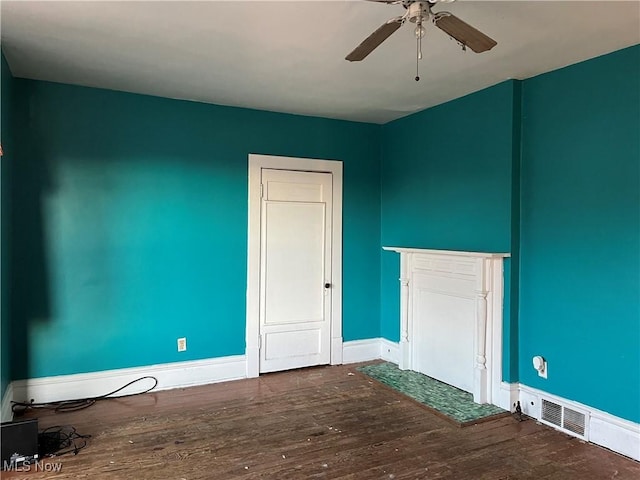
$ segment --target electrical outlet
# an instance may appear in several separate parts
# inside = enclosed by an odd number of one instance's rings
[[[178,338],[177,341],[177,346],[178,352],[182,352],[187,350],[187,346],[186,339],[185,337],[181,338]]]

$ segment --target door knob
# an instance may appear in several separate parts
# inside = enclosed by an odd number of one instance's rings
[[[330,288],[331,286],[331,284],[329,283],[325,283],[324,286],[326,289]]]

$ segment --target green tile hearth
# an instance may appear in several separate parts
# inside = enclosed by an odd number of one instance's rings
[[[506,413],[506,411],[494,405],[474,403],[472,394],[417,372],[399,369],[397,365],[387,362],[358,367],[359,371],[380,382],[447,416],[458,423],[467,424],[492,416]]]

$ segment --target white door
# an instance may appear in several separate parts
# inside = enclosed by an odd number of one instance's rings
[[[330,363],[331,350],[331,296],[332,174],[324,173],[261,169],[262,196],[261,201],[260,254],[260,372],[277,371]]]

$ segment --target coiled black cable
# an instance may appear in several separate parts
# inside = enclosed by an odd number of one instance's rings
[[[79,434],[74,426],[53,426],[45,429],[38,434],[39,454],[43,457],[49,457],[65,455],[72,453],[75,455],[81,450],[87,446],[87,441],[92,435]]]
[[[98,401],[110,398],[117,393],[123,390],[131,385],[143,380],[150,379],[154,381],[154,385],[143,391],[117,397],[120,398],[144,394],[153,390],[158,384],[158,378],[151,376],[144,376],[130,382],[115,390],[100,396],[46,403],[28,402],[22,402],[12,401],[12,412],[17,415],[21,415],[31,409],[44,409],[53,410],[56,412],[68,412],[80,410],[90,407]]]

